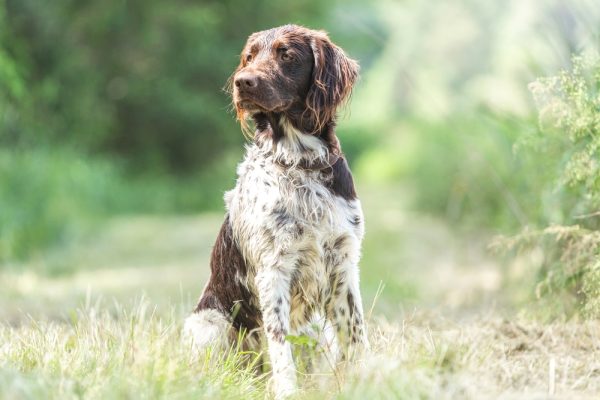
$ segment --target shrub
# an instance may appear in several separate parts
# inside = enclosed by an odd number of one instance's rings
[[[519,145],[534,152],[543,151],[548,159],[553,161],[552,170],[555,175],[548,192],[561,199],[553,203],[556,210],[546,222],[549,227],[539,230],[525,229],[521,234],[511,238],[501,238],[496,244],[516,250],[536,247],[544,250],[544,259],[541,265],[536,293],[538,297],[561,294],[571,295],[576,306],[573,312],[582,311],[585,316],[600,317],[600,211],[600,113],[600,61],[597,55],[574,56],[571,69],[561,71],[557,76],[539,79],[530,85],[539,110],[539,135],[524,138]]]

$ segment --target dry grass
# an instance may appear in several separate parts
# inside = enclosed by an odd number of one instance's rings
[[[249,356],[233,352],[216,366],[207,360],[193,360],[180,339],[180,327],[207,276],[207,257],[222,216],[201,216],[193,218],[129,218],[112,221],[95,237],[86,239],[80,247],[32,261],[33,265],[0,274],[0,399],[134,398],[266,398],[269,376],[257,374],[241,360]],[[532,311],[518,313],[505,306],[503,299],[516,297],[506,281],[521,280],[520,290],[527,286],[527,262],[520,267],[525,272],[503,271],[498,263],[483,252],[487,241],[457,238],[452,231],[435,220],[399,213],[400,206],[389,201],[384,205],[366,196],[365,201],[369,225],[363,267],[363,288],[367,310],[372,309],[368,327],[373,351],[353,364],[332,368],[325,362],[310,374],[302,373],[300,398],[380,399],[480,399],[484,398],[531,399],[594,399],[600,392],[600,321],[558,321],[547,324]],[[62,262],[62,274],[54,275],[32,272],[47,270],[38,264]],[[377,298],[379,281],[386,283],[382,295]]]
[[[333,370],[324,364],[315,372],[303,376],[301,398],[384,398],[480,399],[485,398],[594,398],[600,391],[600,321],[547,325],[482,318],[460,323],[426,312],[416,312],[393,322],[378,318],[369,325],[373,351],[356,362]],[[217,365],[205,360],[194,360],[180,339],[182,312],[174,309],[162,315],[145,300],[132,307],[97,303],[72,314],[69,321],[23,321],[20,326],[1,326],[0,334],[0,394],[5,399],[46,398],[265,398],[268,377],[256,373],[242,361],[243,354],[233,352]]]

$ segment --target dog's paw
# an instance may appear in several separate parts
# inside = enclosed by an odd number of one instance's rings
[[[269,382],[269,390],[273,395],[274,400],[287,400],[294,399],[298,397],[299,392],[294,381],[283,381],[276,378],[272,378]]]
[[[296,370],[291,366],[279,371],[275,369],[269,383],[270,390],[273,394],[275,399],[278,400],[297,398],[298,390],[296,376]]]

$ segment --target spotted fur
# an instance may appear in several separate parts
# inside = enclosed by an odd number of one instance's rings
[[[342,153],[334,131],[335,122],[330,118],[317,134],[302,127],[292,113],[263,111],[252,114],[257,130],[253,142],[247,146],[244,159],[237,168],[237,180],[235,188],[225,194],[226,216],[211,255],[211,276],[191,317],[186,320],[185,331],[198,350],[212,344],[232,343],[241,333],[247,338],[247,347],[257,345],[259,337],[265,338],[271,362],[276,396],[282,399],[296,390],[296,374],[291,346],[286,337],[303,332],[309,324],[320,318],[334,330],[341,356],[349,356],[355,348],[368,346],[359,283],[360,246],[364,233],[364,218],[345,157],[338,157],[333,165],[327,165],[331,152]],[[305,165],[324,165],[324,168],[306,168]],[[307,40],[309,50],[315,45],[315,40]],[[327,51],[319,50],[319,57],[323,57]]]

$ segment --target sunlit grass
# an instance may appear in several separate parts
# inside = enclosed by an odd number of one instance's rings
[[[435,314],[419,312],[399,317],[395,322],[378,316],[369,323],[372,351],[352,363],[335,367],[324,363],[315,370],[301,373],[299,398],[330,398],[353,399],[376,398],[464,398],[541,396],[554,393],[564,396],[582,396],[600,391],[600,378],[597,373],[600,348],[598,340],[600,322],[542,325],[482,318],[458,324]],[[255,355],[233,350],[218,360],[208,357],[196,358],[180,336],[183,314],[180,307],[172,307],[164,312],[157,311],[148,300],[141,299],[131,307],[92,301],[69,313],[68,319],[58,321],[25,319],[17,326],[1,325],[0,333],[0,396],[7,399],[36,398],[80,398],[93,399],[116,398],[200,398],[217,399],[238,398],[261,399],[269,396],[269,375],[257,372]]]
[[[216,368],[208,359],[194,359],[190,350],[180,339],[180,314],[171,313],[159,317],[148,301],[142,301],[129,309],[116,304],[109,307],[104,304],[92,305],[71,313],[69,321],[24,321],[19,328],[3,326],[0,331],[0,337],[3,344],[0,351],[0,378],[3,397],[10,398],[165,398],[260,398],[264,385],[264,378],[254,373],[250,366],[242,362],[243,354],[231,351]]]
[[[270,397],[268,365],[263,375],[245,361],[255,356],[234,351],[219,362],[194,358],[180,335],[183,322],[207,278],[209,253],[223,215],[219,213],[194,217],[126,217],[109,220],[96,234],[46,257],[29,261],[42,264],[31,268],[25,265],[0,272],[0,398],[12,399],[129,398],[240,398],[261,399]],[[360,272],[372,352],[349,364],[334,366],[326,362],[315,362],[315,370],[306,370],[304,360],[299,361],[300,399],[493,398],[520,398],[543,397],[553,392],[566,398],[586,398],[599,391],[600,326],[598,321],[544,324],[529,317],[516,318],[515,313],[503,307],[504,291],[500,265],[481,250],[487,245],[485,237],[461,238],[439,220],[413,213],[400,212],[406,194],[403,188],[360,187],[366,214],[367,232]],[[44,262],[64,262],[65,272],[58,275],[45,273]],[[502,320],[501,315],[511,315],[511,321]]]

